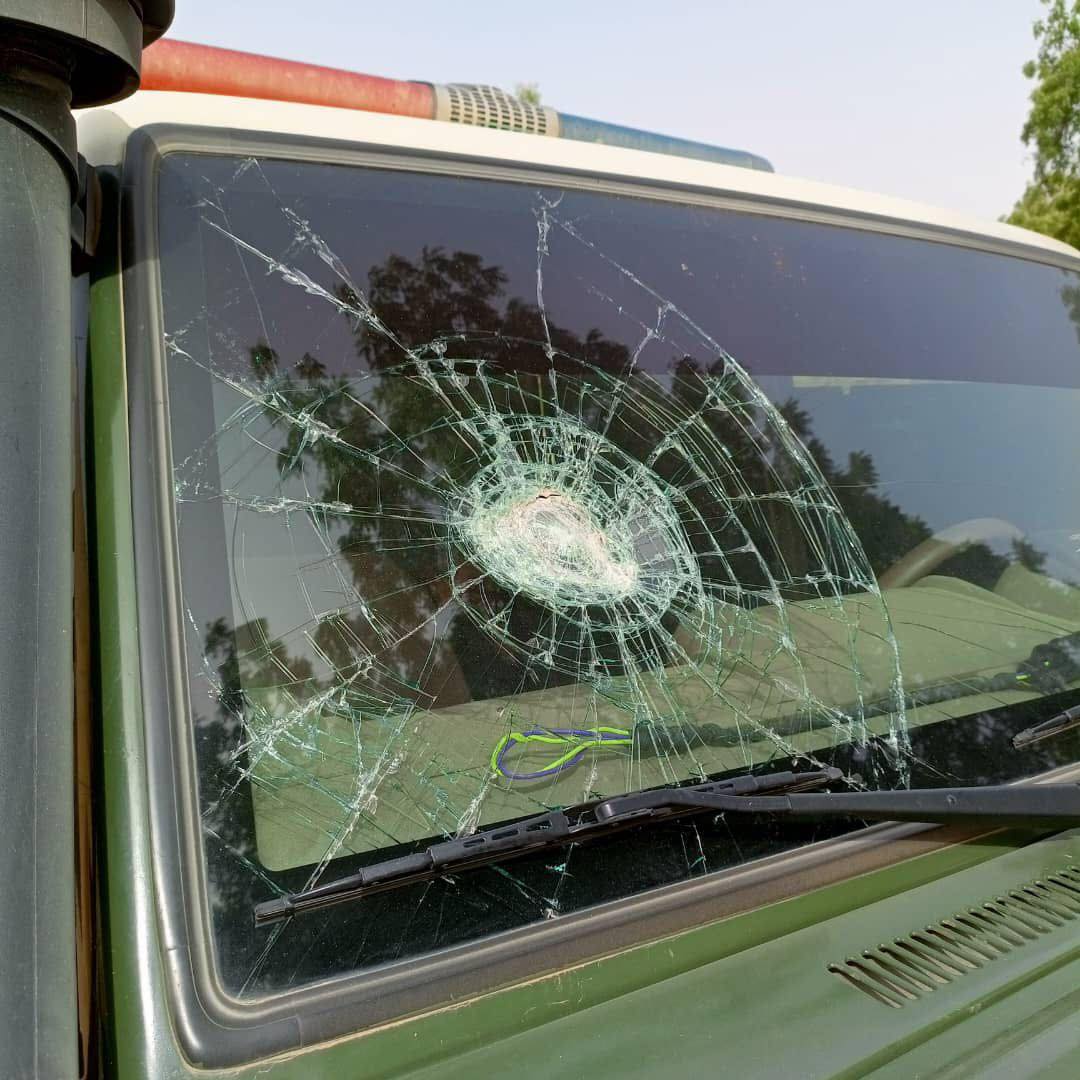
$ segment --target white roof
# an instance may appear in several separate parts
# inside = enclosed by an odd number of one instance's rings
[[[691,185],[725,195],[877,216],[910,224],[938,227],[1027,247],[1076,258],[1080,252],[1054,239],[998,222],[984,220],[901,199],[759,171],[679,157],[565,139],[498,131],[460,124],[309,105],[212,95],[151,91],[143,91],[122,102],[77,113],[79,149],[92,164],[119,164],[128,133],[147,124],[169,123],[329,138],[395,149],[440,152],[548,168],[571,169],[655,182]]]

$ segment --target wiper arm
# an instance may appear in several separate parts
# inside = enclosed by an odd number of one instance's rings
[[[805,792],[842,778],[838,768],[804,773],[785,772],[760,777],[748,776],[675,788],[662,788],[624,795],[534,817],[431,846],[421,852],[373,864],[341,879],[258,904],[254,909],[255,923],[260,925],[448,874],[504,861],[547,848],[563,847],[627,828],[696,812],[743,813],[937,823],[977,823],[1037,829],[1060,829],[1080,824],[1080,784],[1006,786],[842,792]]]

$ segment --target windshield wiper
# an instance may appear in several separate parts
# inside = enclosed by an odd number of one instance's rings
[[[378,862],[335,881],[260,903],[253,909],[257,926],[460,871],[513,859],[542,849],[563,847],[629,828],[702,811],[940,823],[987,823],[992,825],[1057,830],[1080,824],[1080,785],[1072,784],[833,792],[806,792],[841,779],[841,770],[832,768],[806,773],[783,772],[760,777],[744,776],[681,787],[654,789],[610,798],[524,819],[518,822],[435,844],[420,852]]]
[[[1080,726],[1080,706],[1073,706],[1043,722],[1025,729],[1013,736],[1013,744],[1015,748],[1019,749]]]

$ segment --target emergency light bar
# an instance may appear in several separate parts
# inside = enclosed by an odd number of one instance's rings
[[[772,164],[758,155],[556,112],[552,108],[523,102],[498,87],[470,84],[437,85],[424,82],[396,80],[183,41],[161,40],[144,51],[141,88],[277,100],[416,117],[598,143],[691,158],[772,172]]]

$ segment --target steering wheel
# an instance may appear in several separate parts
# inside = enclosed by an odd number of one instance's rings
[[[894,589],[910,586],[931,573],[942,563],[974,544],[1003,539],[1022,540],[1025,534],[1015,525],[1003,519],[993,518],[975,518],[958,523],[936,533],[905,554],[877,578],[881,589]]]

